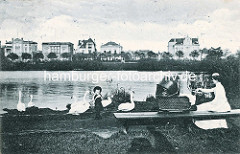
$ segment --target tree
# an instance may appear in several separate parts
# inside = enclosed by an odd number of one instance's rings
[[[225,58],[229,61],[233,61],[237,58],[235,56],[231,54],[232,55],[229,55]]]
[[[64,52],[66,53],[62,53],[61,56],[63,58],[70,58],[71,54],[70,56],[70,53]]]
[[[8,58],[14,61],[15,60],[19,58],[19,56],[18,55],[14,53],[11,53],[7,55],[7,59]]]
[[[169,59],[173,57],[173,55],[171,53],[167,52],[163,52],[161,55],[163,59]]]
[[[44,57],[44,56],[41,52],[37,52],[39,53],[35,53],[33,56],[33,59],[36,60],[43,59]]]
[[[139,50],[135,52],[135,55],[139,55],[137,56],[141,59],[145,59],[146,57],[145,53],[149,52],[151,50]]]
[[[121,53],[121,57],[123,58],[125,54],[125,52],[123,50]]]
[[[231,55],[231,51],[228,50],[230,49],[226,49],[224,50],[223,51],[223,57],[229,57],[227,56]]]
[[[152,51],[149,51],[147,52],[148,58],[154,58],[158,55]]]
[[[136,51],[134,53],[135,59],[136,61],[139,57],[140,60],[140,52]]]
[[[207,59],[216,60],[220,59],[223,55],[223,51],[222,51],[221,47],[215,48],[211,47],[208,51],[208,55],[206,57]]]
[[[140,59],[144,59],[145,58],[145,54],[144,53],[140,53]]]
[[[195,58],[199,57],[199,52],[196,50],[193,51],[188,55],[194,59],[197,59]]]
[[[100,60],[106,60],[107,58],[107,57],[106,53],[100,53],[98,57],[99,57]]]
[[[50,53],[46,56],[50,59],[52,59],[57,58],[57,57],[56,53],[50,52],[52,53]]]
[[[22,53],[21,57],[22,57],[23,60],[31,59],[32,58],[31,54],[27,53]]]
[[[200,60],[204,59],[203,58],[203,55],[207,55],[208,53],[208,49],[206,48],[201,49],[199,50],[200,56]]]
[[[239,59],[240,59],[240,50],[238,50],[236,54]]]
[[[92,54],[91,54],[77,53],[73,55],[73,59],[74,61],[83,60],[87,60],[92,59]]]
[[[179,59],[183,57],[184,55],[183,51],[179,50],[175,53],[176,55]]]
[[[95,50],[92,54],[92,58],[96,60],[97,58],[97,51]]]
[[[122,58],[126,61],[128,61],[132,59],[132,58],[131,54],[127,52],[128,53],[124,53],[122,54]]]

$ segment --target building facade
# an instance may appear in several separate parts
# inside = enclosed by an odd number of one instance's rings
[[[108,42],[105,44],[101,45],[101,53],[105,53],[116,54],[121,54],[122,50],[123,49],[121,45],[114,42]]]
[[[5,56],[6,56],[11,53],[15,53],[16,54],[20,57],[22,54],[23,53],[28,53],[32,55],[33,55],[34,52],[37,52],[38,48],[37,47],[38,44],[36,42],[30,41],[24,41],[23,38],[19,39],[19,38],[14,39],[13,37],[12,40],[13,41],[6,41],[5,52]]]
[[[106,61],[117,60],[121,60],[122,58],[122,54],[121,56],[122,51],[122,47],[121,45],[114,42],[108,42],[105,44],[101,45],[100,49],[102,57],[101,55],[101,59],[104,60],[108,60]]]
[[[172,38],[168,43],[168,52],[172,54],[175,58],[176,56],[176,52],[179,51],[183,51],[185,59],[186,58],[190,58],[189,54],[193,51],[195,51],[193,50],[199,51],[199,47],[200,47],[199,43],[198,38],[191,38],[187,36],[188,37],[182,38]]]
[[[79,53],[85,54],[89,54],[93,53],[97,51],[96,48],[96,46],[95,41],[94,41],[90,38],[87,40],[79,40],[78,43],[77,49],[76,49],[74,54]]]
[[[49,60],[48,56],[50,53],[54,53],[57,57],[55,58],[62,60],[71,60],[73,55],[73,46],[74,44],[70,42],[43,42],[42,45],[42,52],[44,56],[45,61],[46,60]],[[65,57],[64,55],[65,53]]]

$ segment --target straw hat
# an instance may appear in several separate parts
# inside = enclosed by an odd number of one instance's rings
[[[214,73],[213,72],[212,77],[219,77],[220,76],[219,73]]]

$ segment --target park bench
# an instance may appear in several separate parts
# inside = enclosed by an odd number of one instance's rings
[[[115,118],[120,121],[125,128],[127,130],[130,125],[151,125],[165,123],[170,121],[181,122],[186,122],[192,121],[192,119],[200,120],[217,119],[240,116],[240,109],[235,109],[228,112],[221,112],[203,111],[199,111],[179,112],[166,112],[162,111],[156,112],[136,112],[118,113],[114,113]]]

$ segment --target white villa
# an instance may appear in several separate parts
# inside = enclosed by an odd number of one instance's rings
[[[86,54],[90,54],[96,52],[96,46],[95,41],[94,41],[90,38],[87,40],[79,40],[78,42],[78,46],[76,50],[75,49],[74,54],[79,53]]]
[[[21,56],[23,52],[24,53],[28,53],[32,55],[33,55],[34,52],[37,52],[37,47],[38,43],[37,42],[29,41],[24,41],[22,37],[21,39],[18,38],[14,39],[13,37],[12,40],[13,41],[6,41],[5,52],[5,56],[6,56],[11,53],[14,53],[18,55],[19,56]]]
[[[187,36],[188,37],[182,38],[172,38],[168,43],[168,52],[171,53],[175,58],[176,56],[176,54],[175,53],[180,50],[183,51],[185,59],[186,58],[190,58],[189,54],[193,51],[195,51],[193,50],[199,51],[199,45],[200,47],[199,43],[198,38],[191,38]]]
[[[57,57],[57,58],[61,59],[65,59],[62,57],[61,56],[62,54],[67,53],[69,54],[69,59],[71,59],[73,54],[73,43],[69,42],[43,42],[42,45],[42,52],[44,56],[44,59],[48,59],[47,57],[49,53],[55,53]]]
[[[101,50],[101,55],[102,53],[105,57],[100,58],[103,60],[122,60],[121,54],[122,52],[122,47],[121,45],[114,42],[108,42],[105,44],[101,45],[100,52]]]
[[[114,42],[108,42],[105,44],[101,45],[101,53],[105,53],[116,54],[121,54],[122,50],[123,49],[121,45]]]

